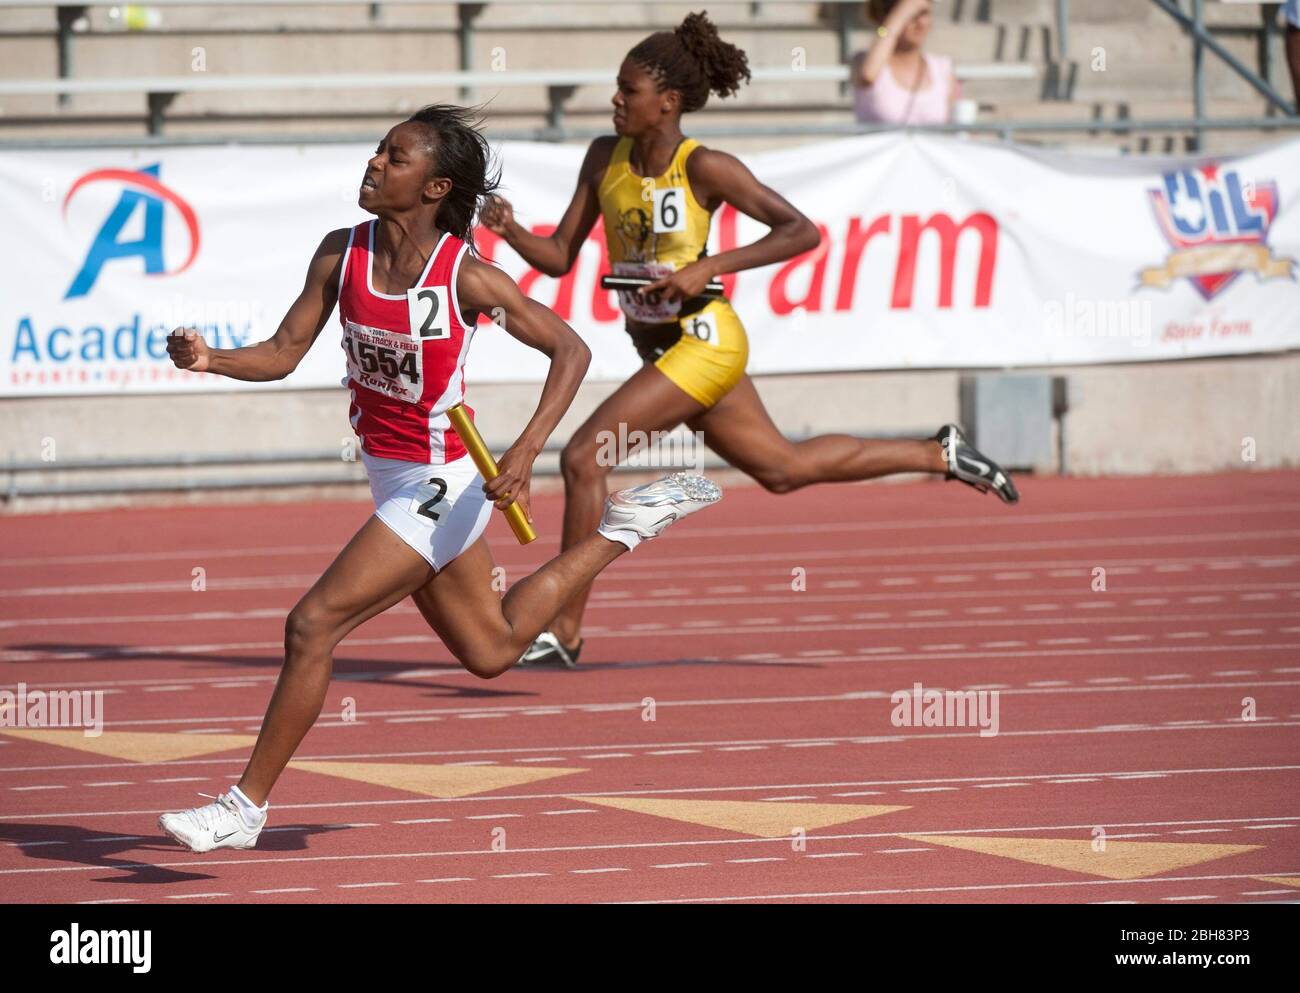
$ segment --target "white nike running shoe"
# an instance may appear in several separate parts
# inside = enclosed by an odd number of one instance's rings
[[[268,817],[264,812],[259,823],[252,827],[246,824],[239,811],[237,801],[229,792],[218,797],[209,797],[215,801],[207,805],[179,812],[161,814],[158,822],[163,831],[195,853],[204,853],[220,848],[253,849]]]
[[[656,537],[675,521],[719,501],[722,495],[719,487],[705,477],[684,472],[676,472],[655,481],[615,492],[607,499],[600,530],[623,530],[632,532],[644,539]]]

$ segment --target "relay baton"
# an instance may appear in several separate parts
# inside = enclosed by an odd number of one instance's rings
[[[499,474],[497,463],[471,420],[462,404],[456,404],[445,412],[484,480],[495,479]],[[535,540],[537,535],[527,518],[521,505],[516,501],[503,508],[506,519],[520,544],[526,544]]]
[[[651,285],[658,280],[654,278],[616,275],[603,275],[600,284],[602,289],[609,290],[635,290],[641,287]],[[700,295],[706,297],[721,297],[724,292],[723,284],[716,279],[708,283]]]

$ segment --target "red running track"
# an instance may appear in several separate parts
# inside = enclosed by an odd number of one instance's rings
[[[477,792],[448,797],[291,767],[276,788],[270,826],[255,851],[192,856],[156,831],[157,812],[195,804],[240,774],[246,746],[168,761],[141,761],[0,733],[0,885],[8,901],[344,902],[521,901],[1239,902],[1296,900],[1300,885],[1300,473],[1241,473],[1167,479],[1029,480],[1015,509],[951,483],[818,487],[782,498],[735,486],[719,508],[687,521],[609,569],[593,596],[582,668],[575,672],[515,670],[487,683],[462,672],[408,604],[367,623],[341,646],[325,712],[300,749],[299,760],[439,767]],[[105,690],[106,734],[255,735],[279,665],[283,616],[368,512],[364,504],[282,504],[4,518],[0,575],[0,688]],[[998,729],[896,726],[890,696],[919,682],[929,689],[998,692]],[[524,549],[494,520],[492,547],[512,580],[555,551],[559,499],[537,497],[540,541]],[[526,783],[492,777],[564,769]],[[825,826],[805,826],[837,804]],[[349,697],[357,719],[340,719]]]

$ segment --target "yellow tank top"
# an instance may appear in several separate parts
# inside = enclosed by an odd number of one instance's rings
[[[662,277],[700,258],[707,242],[711,218],[709,211],[696,200],[687,177],[686,160],[699,143],[691,138],[682,138],[666,170],[658,177],[643,177],[632,172],[628,161],[634,140],[624,136],[616,144],[598,190],[609,261],[614,274]],[[682,303],[649,300],[629,290],[619,293],[621,309],[634,321],[650,324],[676,322]]]

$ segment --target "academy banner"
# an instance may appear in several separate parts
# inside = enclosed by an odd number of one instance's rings
[[[849,138],[742,157],[755,174],[818,223],[820,247],[788,262],[722,277],[749,334],[752,373],[877,369],[1006,367],[1159,360],[1300,348],[1300,207],[1300,139],[1234,158],[1106,159],[947,137],[897,134]],[[197,327],[216,347],[240,347],[270,336],[302,285],[309,259],[325,232],[365,220],[355,201],[371,146],[317,144],[0,152],[0,202],[9,232],[0,247],[0,396],[336,387],[346,372],[336,314],[296,372],[276,384],[245,384],[175,371],[165,356],[165,335],[176,326]],[[638,368],[613,291],[600,290],[605,235],[598,223],[568,275],[542,277],[490,232],[478,230],[478,249],[576,328],[593,349],[590,379],[622,379]],[[583,147],[507,141],[496,148],[517,220],[541,234],[553,229],[572,196]],[[467,382],[542,381],[547,361],[484,319],[478,327],[467,366]],[[760,238],[766,228],[724,205],[714,216],[708,249],[712,256]],[[654,259],[653,196],[618,228],[629,252]]]

